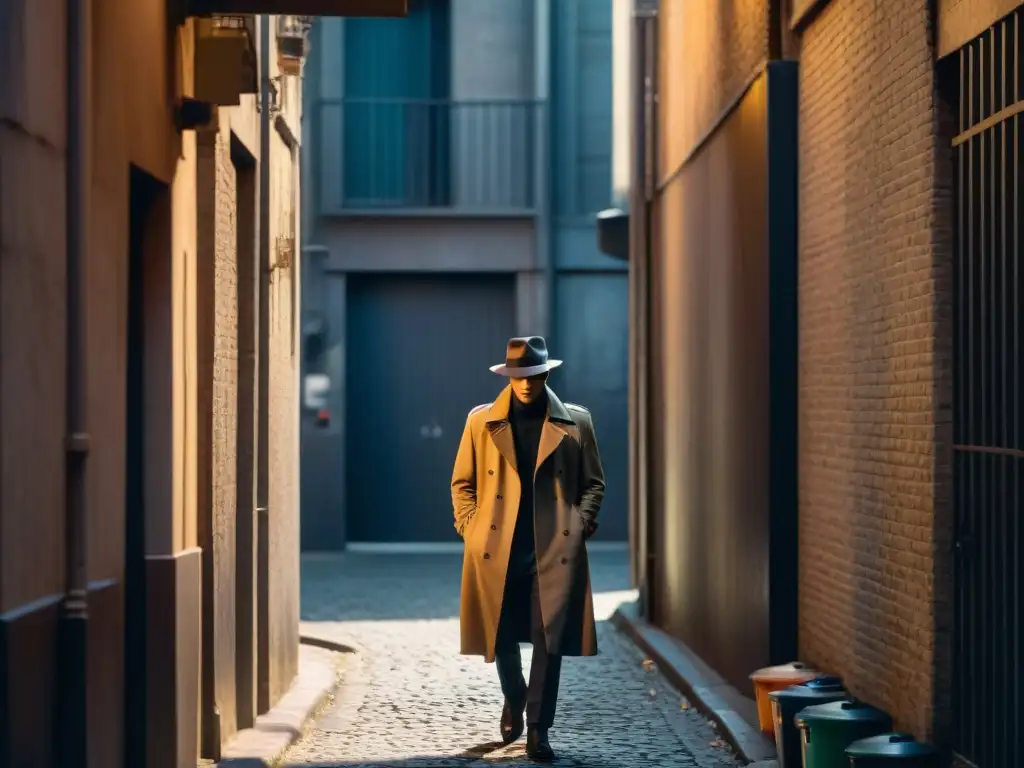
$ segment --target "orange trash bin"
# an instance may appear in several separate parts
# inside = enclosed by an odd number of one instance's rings
[[[807,682],[819,676],[820,672],[801,662],[790,662],[792,663],[763,668],[751,674],[749,678],[753,681],[760,728],[763,732],[770,735],[774,736],[774,723],[769,693]]]

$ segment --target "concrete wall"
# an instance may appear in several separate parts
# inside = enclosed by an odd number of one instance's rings
[[[451,98],[493,100],[531,98],[534,94],[534,0],[451,0]]]
[[[135,164],[167,187],[152,211],[148,260],[146,335],[149,374],[145,556],[152,611],[159,614],[165,637],[180,643],[154,644],[151,653],[173,684],[151,702],[159,712],[151,732],[155,765],[179,765],[196,755],[183,753],[194,734],[198,681],[199,553],[196,547],[196,393],[195,300],[195,207],[195,141],[192,135],[179,136],[167,115],[168,83],[181,94],[191,89],[191,26],[167,34],[165,3],[100,0],[92,4],[92,182],[89,203],[90,236],[86,249],[86,420],[92,439],[87,471],[90,680],[90,761],[98,765],[119,765],[123,722],[107,713],[121,711],[125,547],[125,359],[129,165]],[[52,705],[62,682],[54,672],[58,605],[65,587],[63,474],[65,344],[64,179],[64,8],[58,0],[4,3],[0,39],[5,75],[0,90],[0,233],[2,301],[0,341],[3,442],[0,505],[0,624],[4,638],[0,692],[10,717],[2,762],[46,766],[54,757]]]
[[[644,334],[650,344],[640,360],[646,382],[634,416],[646,432],[645,457],[633,482],[644,489],[643,550],[648,559],[641,568],[646,615],[693,649],[734,687],[749,691],[748,675],[763,665],[788,660],[796,651],[795,411],[796,81],[794,65],[771,60],[771,3],[719,0],[705,3],[662,3],[659,7],[655,133],[659,138],[651,214],[651,247],[635,254],[637,293],[650,310],[634,311],[633,323],[650,323]]]
[[[842,675],[851,690],[893,713],[901,725],[923,735],[933,735],[934,674],[949,665],[935,630],[947,627],[945,585],[948,575],[944,551],[949,540],[950,339],[943,323],[951,304],[951,169],[937,101],[929,2],[921,1],[883,5],[855,0],[833,0],[801,35],[800,288],[800,645],[806,659]]]
[[[204,634],[203,753],[209,757],[240,728],[247,727],[287,690],[297,672],[298,635],[297,362],[298,262],[293,256],[299,225],[297,171],[300,145],[295,135],[300,119],[301,79],[290,75],[277,80],[278,105],[263,126],[256,96],[243,96],[241,106],[219,110],[216,124],[200,132],[199,224],[201,255],[201,347],[207,347],[199,377],[210,388],[201,410],[205,417],[200,471],[209,499],[200,506],[204,553]],[[273,17],[267,34],[261,34],[261,46],[267,46],[267,77],[277,77]],[[257,199],[263,184],[267,185],[266,200]]]
[[[727,106],[739,97],[745,85],[756,73],[769,52],[769,1],[765,0],[714,0],[702,3],[661,2],[659,10],[659,111],[672,130],[660,132],[658,178],[663,179],[672,174],[718,120]]]
[[[238,147],[255,162],[261,156],[255,99],[219,112],[218,122],[200,144],[194,131],[178,132],[171,119],[174,100],[192,93],[194,32],[191,21],[168,32],[165,3],[94,0],[91,17],[89,238],[86,249],[85,420],[91,439],[87,468],[87,515],[89,764],[194,767],[200,738],[203,571],[201,535],[211,544],[206,570],[212,647],[204,659],[227,734],[245,720],[231,704],[237,636],[233,533],[239,504],[237,410],[239,383],[238,231]],[[0,763],[54,766],[60,741],[53,710],[66,688],[56,666],[59,608],[66,586],[64,482],[65,381],[64,98],[64,4],[58,0],[11,1],[0,6],[0,48],[5,76],[0,84],[0,355],[0,421],[2,428],[0,500],[0,699]],[[297,266],[273,271],[268,328],[268,492],[275,514],[268,519],[264,609],[247,630],[251,644],[263,632],[265,696],[272,703],[289,686],[297,667],[297,320]],[[293,154],[277,131],[269,147],[274,180],[266,238],[298,233]],[[130,415],[126,405],[129,269],[141,269],[143,373],[142,407]],[[134,254],[129,239],[132,169],[148,179],[148,209]],[[284,96],[282,120],[297,134],[301,97],[295,80]],[[129,455],[126,439],[142,423],[141,455]],[[141,485],[139,497],[126,507],[126,489]]]

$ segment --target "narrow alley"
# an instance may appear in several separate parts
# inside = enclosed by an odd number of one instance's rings
[[[524,755],[524,738],[503,749],[498,741],[498,719],[502,702],[493,665],[458,655],[460,555],[377,555],[347,554],[304,555],[302,578],[303,638],[333,642],[356,650],[355,654],[341,654],[342,684],[311,731],[288,752],[283,765],[330,768],[441,768],[445,766],[534,765]],[[644,658],[642,653],[607,621],[618,604],[636,597],[629,588],[626,552],[598,552],[590,555],[601,655],[590,659],[567,659],[563,671],[558,716],[551,737],[559,766],[598,768],[734,766],[740,764],[709,723],[686,702]],[[524,646],[524,663],[528,663],[528,646]]]

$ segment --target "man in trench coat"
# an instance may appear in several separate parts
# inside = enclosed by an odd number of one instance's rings
[[[510,381],[494,402],[474,408],[468,416],[456,459],[451,484],[456,529],[465,542],[461,592],[461,653],[495,661],[505,701],[501,719],[502,740],[509,744],[522,734],[526,715],[528,756],[539,761],[554,759],[547,735],[554,718],[562,656],[596,656],[597,646],[588,561],[585,540],[594,534],[604,493],[603,471],[590,412],[581,406],[562,402],[546,384],[549,371],[562,363],[549,358],[544,338],[535,336],[510,339],[505,363],[490,368]],[[519,642],[532,642],[534,650],[528,686],[523,676]]]

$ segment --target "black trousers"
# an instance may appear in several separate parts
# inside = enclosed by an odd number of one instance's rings
[[[539,586],[535,573],[521,576],[510,576],[506,584],[504,601],[496,639],[496,666],[503,694],[514,707],[522,707],[525,702],[527,724],[542,729],[549,729],[553,723],[559,686],[562,656],[548,653],[540,607]],[[525,682],[519,643],[528,639],[533,645],[529,684]]]

